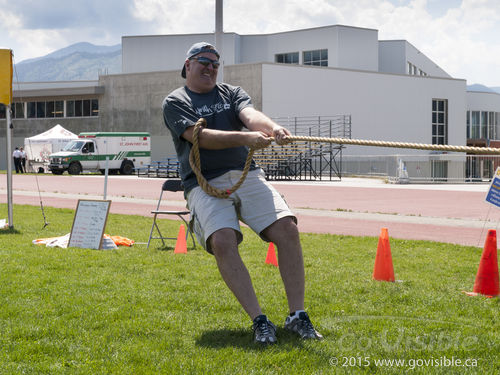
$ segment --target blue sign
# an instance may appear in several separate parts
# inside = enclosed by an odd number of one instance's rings
[[[498,167],[492,180],[486,198],[486,202],[487,202],[496,206],[496,207],[500,207],[500,167]]]

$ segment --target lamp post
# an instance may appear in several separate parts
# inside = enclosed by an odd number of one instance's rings
[[[223,50],[223,0],[216,0],[215,23],[215,44],[218,51],[221,57],[220,65],[218,71],[218,81],[223,83],[224,77],[224,62],[223,55],[224,57]]]

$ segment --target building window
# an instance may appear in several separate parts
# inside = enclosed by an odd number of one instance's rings
[[[82,117],[83,113],[82,100],[75,100],[74,102],[75,108],[75,112],[74,116],[77,117]]]
[[[46,116],[46,102],[36,102],[36,118],[45,118]]]
[[[54,117],[64,117],[64,101],[55,101],[54,113]]]
[[[46,102],[46,117],[55,117],[55,110],[54,101],[48,101],[50,102]]]
[[[495,112],[489,112],[488,115],[488,125],[487,138],[490,139],[496,139],[496,135],[495,118]]]
[[[90,100],[83,100],[82,103],[83,109],[82,113],[84,117],[87,117],[91,115],[90,104]]]
[[[447,134],[447,123],[448,101],[445,99],[432,99],[432,144],[438,144],[443,145],[448,143]]]
[[[82,117],[99,116],[98,99],[86,99],[84,100],[70,100],[66,101],[66,117]]]
[[[480,112],[478,111],[471,111],[471,115],[470,134],[470,138],[473,139],[479,139],[480,137]]]
[[[499,125],[500,125],[500,112],[474,111],[468,111],[467,126],[467,138],[474,139],[481,139],[497,140],[500,133]]]
[[[97,116],[99,115],[99,111],[98,100],[96,99],[92,99],[91,102],[91,116]]]
[[[75,115],[75,101],[71,100],[67,100],[69,101],[66,101],[66,117],[74,117]]]
[[[495,115],[495,139],[498,139],[498,135],[500,134],[500,128],[499,130],[500,122],[500,112],[496,112]]]
[[[275,61],[276,63],[295,64],[299,64],[299,53],[297,52],[293,52],[291,53],[276,54],[275,57]]]
[[[407,62],[407,74],[412,75],[427,76],[428,74],[410,62]]]
[[[46,102],[46,116],[44,117],[63,117],[64,113],[63,112],[63,101],[50,101]]]
[[[13,103],[12,108],[12,117],[17,119],[24,118],[25,118],[25,103],[23,102],[19,103],[18,101],[17,103]]]
[[[488,133],[487,135],[488,125],[488,112],[484,111],[482,111],[481,114],[481,119],[480,138],[487,139],[488,139]]]
[[[467,139],[471,138],[470,135],[470,111],[467,111],[466,114],[466,137]]]
[[[304,51],[303,54],[303,64],[306,65],[324,66],[328,66],[328,50],[326,49],[320,49],[322,50]]]
[[[61,100],[20,103],[15,103],[15,107],[13,104],[13,118],[25,118],[25,105],[27,108],[27,118],[43,118],[66,117],[84,117],[99,116],[98,99],[86,99],[84,100],[71,100],[65,101]]]
[[[11,109],[11,119],[18,118],[24,118],[24,103],[12,103],[10,107]],[[5,119],[7,114],[7,106],[4,106],[6,105],[0,103],[0,119]]]
[[[27,117],[30,118],[36,118],[36,102],[28,102],[27,105]]]

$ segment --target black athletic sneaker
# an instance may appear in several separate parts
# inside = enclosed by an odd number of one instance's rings
[[[300,312],[298,317],[293,319],[289,315],[286,319],[284,327],[286,329],[296,333],[303,339],[315,339],[320,340],[324,338],[320,333],[316,331],[309,318],[307,312]]]
[[[267,319],[266,315],[259,315],[254,319],[252,328],[254,332],[254,342],[259,343],[264,345],[277,343],[276,332],[276,328],[272,322]]]

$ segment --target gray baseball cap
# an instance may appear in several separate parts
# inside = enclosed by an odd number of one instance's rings
[[[207,42],[199,42],[194,44],[193,44],[187,52],[187,54],[186,59],[190,59],[195,56],[201,53],[206,52],[212,53],[216,55],[218,59],[220,56],[218,52],[213,45]],[[184,63],[181,75],[184,78],[186,78],[186,72],[185,63]]]

